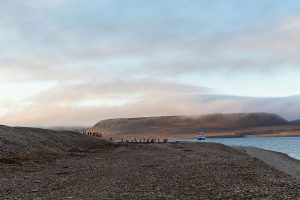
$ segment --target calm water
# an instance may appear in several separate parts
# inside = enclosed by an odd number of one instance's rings
[[[208,139],[204,142],[209,142],[220,143],[231,146],[252,146],[270,150],[285,153],[289,155],[289,156],[297,159],[300,160],[300,137],[274,137],[268,138],[250,137],[248,138],[220,138]],[[175,141],[198,142],[200,142],[195,139],[175,139],[177,140],[172,140]],[[202,142],[204,141],[199,141]]]

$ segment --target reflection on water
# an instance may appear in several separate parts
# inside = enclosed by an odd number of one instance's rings
[[[204,142],[209,142],[220,143],[231,146],[252,146],[256,147],[270,150],[285,153],[289,155],[289,156],[297,159],[300,160],[300,137],[271,137],[267,138],[255,137],[250,137],[246,138],[209,138]],[[177,141],[196,142],[200,142],[195,139],[177,139],[175,140],[170,140],[173,141]]]

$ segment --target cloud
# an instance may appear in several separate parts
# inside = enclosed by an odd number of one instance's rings
[[[46,124],[50,123],[53,125],[58,124],[62,125],[71,122],[75,112],[79,115],[85,115],[83,114],[93,112],[94,119],[97,112],[99,114],[104,112],[104,117],[114,110],[136,110],[137,112],[144,106],[148,106],[147,111],[154,113],[152,110],[156,104],[160,104],[166,97],[175,99],[180,98],[184,95],[202,94],[213,91],[210,88],[198,87],[190,85],[179,84],[157,79],[145,79],[143,80],[125,80],[118,80],[111,82],[97,82],[68,85],[61,85],[41,92],[23,101],[24,105],[15,109],[11,109],[10,112],[1,118],[2,123],[15,124],[30,124],[34,125],[39,124]],[[69,116],[64,119],[59,117],[55,119],[51,114],[58,114],[56,111],[60,110],[61,112],[68,111],[60,116]],[[87,124],[91,116],[84,119],[81,117],[82,122],[76,121],[80,124]],[[143,102],[150,103],[149,105],[143,105]],[[53,122],[47,121],[50,114],[50,118]],[[122,113],[118,111],[119,114],[126,115],[126,113]],[[44,117],[43,113],[47,113]],[[24,114],[28,112],[29,114]]]
[[[2,118],[1,121],[9,124],[28,125],[43,125],[47,126],[64,125],[92,125],[100,120],[111,118],[149,116],[174,115],[198,115],[212,113],[225,113],[248,112],[270,112],[279,114],[290,119],[295,119],[299,118],[300,107],[299,102],[300,97],[295,98],[298,102],[292,100],[288,98],[280,99],[258,99],[260,98],[250,99],[238,98],[229,96],[222,99],[222,98],[215,96],[210,96],[211,101],[205,101],[206,96],[199,96],[195,99],[192,100],[187,97],[178,98],[173,96],[161,96],[158,98],[151,96],[145,96],[139,101],[120,106],[106,107],[99,107],[93,106],[81,107],[67,106],[51,105],[43,107],[31,107],[21,111]],[[289,105],[292,110],[286,111],[286,106]]]
[[[75,104],[79,101],[89,101],[95,99],[107,98],[108,97],[113,98],[117,98],[135,96],[149,96],[155,94],[157,95],[156,98],[159,98],[160,94],[168,95],[172,96],[176,95],[197,94],[210,93],[214,90],[210,88],[201,87],[190,85],[181,84],[158,79],[148,79],[134,80],[120,79],[112,81],[91,80],[91,82],[87,82],[78,84],[74,84],[60,85],[56,87],[44,91],[34,96],[33,96],[31,100],[35,101],[37,105],[46,105],[59,104],[70,105]]]
[[[1,123],[12,125],[40,126],[75,125],[92,125],[100,120],[109,118],[130,117],[173,115],[198,115],[212,113],[260,112],[269,112],[279,114],[289,119],[296,119],[300,117],[300,96],[281,98],[262,98],[231,96],[213,94],[215,95],[209,95],[213,90],[209,88],[197,87],[192,85],[176,84],[154,79],[155,80],[125,81],[105,82],[94,84],[68,85],[53,88],[42,92],[24,101],[24,106],[12,110],[8,113],[0,118]],[[87,100],[88,104],[84,104]],[[111,104],[107,103],[111,101]]]
[[[2,44],[6,47],[0,59],[0,72],[5,68],[17,68],[26,74],[31,74],[39,79],[41,71],[56,71],[54,75],[61,76],[68,73],[60,73],[58,68],[63,70],[66,66],[74,68],[71,72],[77,69],[78,65],[82,68],[96,68],[103,73],[113,68],[112,73],[119,71],[128,75],[157,75],[166,76],[170,74],[174,76],[182,74],[204,73],[218,70],[222,74],[235,73],[243,74],[252,73],[271,72],[279,68],[295,68],[299,62],[297,54],[299,50],[299,17],[295,15],[280,19],[276,18],[247,26],[240,30],[236,30],[232,27],[231,31],[214,30],[214,26],[204,28],[200,26],[203,19],[193,19],[195,2],[179,3],[193,12],[189,15],[181,11],[177,14],[172,11],[178,9],[176,4],[168,8],[169,2],[165,2],[157,11],[158,5],[148,2],[151,10],[143,14],[147,7],[141,3],[135,5],[132,0],[127,6],[135,12],[131,12],[118,7],[120,1],[107,2],[102,1],[95,5],[91,2],[82,4],[77,1],[57,1],[48,2],[42,1],[38,3],[31,1],[22,1],[17,7],[14,3],[4,2],[0,10],[3,16],[0,21],[0,25],[4,31]],[[112,7],[118,9],[123,15],[111,12]],[[2,75],[8,77],[13,77],[10,73]],[[86,70],[80,70],[86,77]],[[99,10],[103,11],[103,15],[98,15]],[[160,14],[152,18],[153,13]],[[210,19],[211,23],[216,23],[214,19]],[[209,30],[209,35],[203,30]],[[13,72],[18,77],[22,75]],[[223,10],[222,6],[217,8]],[[201,4],[196,7],[201,8]],[[74,12],[69,11],[74,8]],[[90,12],[86,11],[91,8]],[[161,22],[162,18],[165,23]],[[109,76],[106,72],[105,76]],[[27,79],[23,77],[19,79]]]
[[[193,0],[173,2],[168,0],[159,2],[132,0],[125,2],[119,0],[86,2],[65,0],[15,1],[0,1],[0,46],[2,50],[0,57],[0,83],[13,94],[4,96],[0,106],[7,109],[0,111],[2,123],[28,125],[48,124],[57,125],[89,124],[105,118],[162,115],[200,114],[220,112],[250,112],[257,111],[276,112],[290,119],[298,118],[299,111],[298,97],[274,98],[255,98],[230,96],[234,95],[275,96],[285,96],[298,94],[297,90],[300,60],[298,54],[300,50],[300,20],[298,9],[282,7],[292,2],[277,3],[270,1],[258,1],[254,3],[237,3],[233,1],[218,4]],[[46,82],[52,83],[48,86],[32,93],[31,88],[39,87]],[[34,84],[26,87],[29,94],[19,93],[25,85]],[[279,14],[285,11],[290,11],[285,15]],[[19,94],[19,98],[11,98]]]
[[[94,76],[94,71],[98,71],[98,73],[101,73],[100,70],[96,70],[95,68],[91,67],[70,67],[70,68],[59,66],[50,66],[52,67],[41,65],[31,65],[27,67],[20,65],[10,66],[0,67],[0,83],[8,83],[37,82],[60,81],[76,81],[84,79],[88,79]]]

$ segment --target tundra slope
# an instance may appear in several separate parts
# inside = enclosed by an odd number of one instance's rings
[[[278,126],[286,126],[291,124],[287,120],[275,114],[263,113],[238,113],[234,114],[218,114],[198,116],[172,116],[154,117],[110,119],[101,121],[87,131],[98,131],[106,135],[118,136],[119,135],[157,135],[164,134],[168,135],[185,134],[194,134],[204,129],[207,132],[222,132],[230,130],[241,130],[251,128]]]

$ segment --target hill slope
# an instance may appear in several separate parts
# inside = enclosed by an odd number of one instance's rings
[[[16,157],[37,155],[44,154],[54,154],[71,151],[77,151],[87,150],[89,149],[109,143],[94,137],[85,136],[79,133],[67,131],[56,131],[44,129],[16,127],[0,126],[0,159],[8,157]]]
[[[287,125],[290,123],[283,118],[275,114],[261,113],[251,113],[247,114],[243,113],[239,113],[235,114],[218,114],[199,116],[176,116],[156,117],[112,119],[106,120],[101,121],[87,131],[100,131],[105,135],[150,134],[187,134],[196,133],[200,130],[210,131],[214,130],[235,129],[258,127],[267,126]]]
[[[292,121],[289,123],[295,125],[300,125],[300,119]]]

